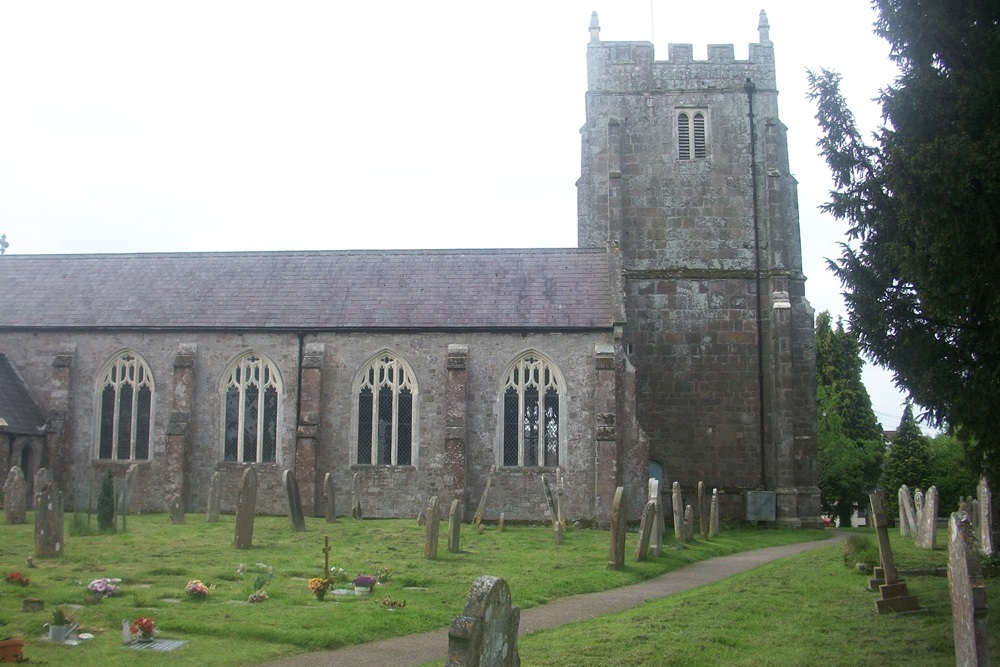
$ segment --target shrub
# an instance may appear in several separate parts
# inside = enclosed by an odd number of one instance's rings
[[[115,532],[116,528],[115,513],[114,482],[112,474],[109,469],[102,479],[97,506],[97,513],[98,527],[101,532]]]
[[[860,534],[853,534],[847,537],[844,547],[844,563],[849,567],[856,567],[859,563],[863,563],[869,571],[880,564],[880,557],[877,545],[873,543],[872,539],[868,535]]]

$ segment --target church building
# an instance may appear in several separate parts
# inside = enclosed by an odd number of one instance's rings
[[[431,495],[462,501],[468,519],[490,478],[487,520],[545,521],[547,509],[540,477],[561,474],[568,519],[606,524],[616,488],[625,487],[632,519],[646,502],[648,477],[679,483],[689,497],[700,480],[719,491],[724,517],[745,518],[750,495],[783,526],[819,524],[813,314],[804,291],[795,180],[789,170],[785,128],[778,117],[774,53],[764,12],[747,60],[736,60],[733,45],[709,45],[707,60],[694,60],[691,45],[670,44],[666,60],[655,60],[652,42],[601,42],[598,18],[592,15],[587,56],[588,85],[578,196],[578,247],[565,249],[242,252],[3,256],[0,263],[0,466],[22,465],[28,478],[40,467],[50,468],[72,507],[107,469],[120,478],[137,463],[142,511],[163,511],[176,493],[188,512],[204,512],[212,473],[223,476],[223,510],[235,509],[238,481],[246,466],[255,466],[260,484],[257,507],[268,514],[285,512],[282,473],[294,470],[307,514],[323,515],[323,476],[332,474],[339,511],[347,514],[353,477],[360,481],[365,517],[414,517]]]

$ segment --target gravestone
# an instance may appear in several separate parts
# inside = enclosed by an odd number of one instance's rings
[[[557,467],[556,474],[556,511],[559,523],[559,544],[563,543],[561,538],[566,526],[566,519],[563,509],[564,487],[564,481],[562,475],[561,469]]]
[[[609,561],[607,567],[612,570],[620,570],[624,565],[627,513],[627,501],[624,487],[619,486],[616,490],[613,501],[611,514],[610,545]]]
[[[288,515],[290,528],[294,532],[302,532],[306,530],[304,515],[298,486],[296,478],[292,470],[285,470],[283,473],[283,483],[286,495],[286,499],[288,507]]]
[[[972,500],[971,495],[967,497],[960,497],[957,509],[957,513],[961,514],[965,514],[971,517],[972,505]]]
[[[651,538],[651,543],[654,556],[661,556],[664,530],[664,520],[660,480],[656,478],[649,478],[648,483],[648,500],[655,502],[655,514],[653,522]]]
[[[43,558],[62,557],[64,548],[63,535],[64,528],[62,494],[55,484],[50,481],[43,486],[38,487],[34,498],[35,508],[35,543],[34,556]]]
[[[505,513],[501,512],[498,525],[498,532],[502,532],[504,531],[505,523]]]
[[[913,535],[915,539],[915,544],[919,544],[920,532],[922,530],[924,523],[923,519],[924,499],[924,492],[918,488],[914,492],[914,515],[915,521],[913,525],[914,530]]]
[[[179,494],[173,494],[168,500],[168,510],[171,524],[185,524],[185,512],[183,502]]]
[[[429,506],[426,512],[426,520],[425,545],[424,554],[426,559],[433,560],[437,559],[440,524],[440,510],[438,506],[438,500],[437,496],[433,496],[430,500]]]
[[[699,481],[697,487],[697,498],[699,529],[700,535],[704,540],[708,535],[708,520],[705,495],[705,486],[703,481]]]
[[[336,522],[335,493],[333,478],[332,473],[327,472],[324,477],[324,493],[325,519],[327,523],[332,523]]]
[[[876,600],[876,606],[878,614],[883,614],[889,611],[901,612],[914,611],[919,608],[917,596],[908,594],[905,582],[899,578],[894,562],[889,541],[887,514],[884,503],[884,498],[882,490],[877,490],[870,495],[871,516],[877,535],[881,566],[875,573],[875,580],[882,582],[877,584],[881,599]]]
[[[354,473],[352,480],[352,488],[351,501],[352,507],[351,516],[356,520],[362,520],[361,483],[359,473]]]
[[[220,519],[221,493],[222,489],[222,482],[221,473],[217,471],[212,474],[210,479],[206,518],[207,522],[218,522]]]
[[[10,525],[17,524],[22,524],[26,522],[27,500],[27,483],[20,467],[15,465],[11,467],[6,480],[3,486],[5,522]]]
[[[520,613],[518,607],[512,606],[510,589],[505,580],[492,576],[485,575],[477,578],[470,589],[462,615],[454,618],[449,629],[448,659],[445,667],[521,667],[517,644]]]
[[[719,498],[718,496],[718,488],[713,488],[710,517],[710,533],[712,537],[718,537],[720,530]]]
[[[907,535],[911,536],[915,539],[919,531],[919,527],[917,523],[915,510],[909,487],[902,485],[899,492],[901,514],[904,515],[908,531]]]
[[[638,562],[645,561],[648,555],[649,545],[653,529],[653,525],[656,520],[656,504],[654,500],[649,500],[644,508],[641,517],[638,540],[635,553],[635,560]]]
[[[679,483],[675,481],[672,485],[672,508],[675,538],[678,541],[684,541],[683,532],[683,521],[684,515],[683,504],[683,500]]]
[[[483,515],[490,490],[492,482],[493,475],[495,471],[495,465],[490,468],[487,478],[484,490],[482,494],[474,517],[473,522],[477,527],[481,526],[483,519]]]
[[[37,491],[53,483],[53,476],[50,470],[46,468],[40,468],[36,473],[33,480],[33,488]]]
[[[972,524],[978,535],[980,530],[981,525],[980,522],[981,518],[980,507],[979,503],[978,498],[973,498],[972,503]]]
[[[121,501],[119,512],[122,517],[124,531],[127,514],[134,513],[134,503],[138,490],[138,482],[139,468],[138,464],[133,463],[127,469],[122,488]]]
[[[460,538],[462,511],[460,500],[454,499],[451,504],[448,521],[449,533],[448,551],[452,553],[460,553]]]
[[[931,486],[925,495],[923,507],[921,513],[921,522],[919,534],[916,545],[921,548],[933,550],[936,545],[936,530],[938,507],[938,491],[936,486]]]
[[[247,549],[252,546],[253,532],[258,485],[256,473],[253,467],[248,467],[244,472],[241,479],[237,504],[233,546],[237,549]]]
[[[692,540],[693,536],[694,514],[693,508],[690,504],[685,507],[684,516],[684,527],[683,525],[684,536],[683,541],[688,542]]]
[[[904,496],[905,484],[897,490],[897,501],[899,516],[899,523],[900,535],[903,537],[907,537],[911,535],[911,527],[906,514]]]
[[[992,507],[993,507],[991,490],[987,479],[984,475],[980,481],[977,492],[978,493],[979,515],[979,536],[982,553],[988,557],[994,556],[996,552],[992,530],[993,516]]]
[[[986,589],[974,531],[966,513],[956,512],[949,518],[948,543],[949,554],[948,567],[948,581],[952,610],[956,664],[960,666],[987,667],[991,664],[987,618]]]
[[[541,475],[542,486],[546,501],[550,514],[554,537],[554,543],[558,545],[563,543],[563,538],[562,523],[560,519],[558,506],[553,496],[551,488],[546,477]]]

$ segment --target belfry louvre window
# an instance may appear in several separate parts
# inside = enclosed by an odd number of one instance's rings
[[[389,353],[381,353],[363,367],[355,383],[357,400],[357,452],[356,463],[364,465],[412,465],[414,444],[414,397],[417,393],[417,386],[412,370],[405,362]]]
[[[116,460],[145,460],[151,458],[149,449],[152,415],[153,380],[147,364],[132,352],[121,352],[109,361],[99,380],[99,415],[98,458]]]
[[[501,430],[502,462],[503,466],[558,466],[560,462],[560,383],[555,368],[539,355],[531,353],[522,356],[509,367],[502,388],[502,425]]]
[[[278,397],[281,391],[280,381],[277,371],[269,361],[254,353],[246,353],[233,363],[225,381],[224,390],[224,460],[236,462],[275,462],[278,421]]]
[[[677,116],[678,159],[682,160],[699,159],[704,159],[706,155],[706,113],[702,111],[681,111]]]

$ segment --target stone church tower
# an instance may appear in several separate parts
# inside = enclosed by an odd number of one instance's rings
[[[746,491],[774,492],[756,495],[774,510],[778,523],[807,526],[819,522],[816,458],[815,358],[812,309],[805,298],[795,180],[789,171],[785,127],[778,118],[774,53],[765,13],[760,12],[759,43],[750,45],[748,60],[735,60],[733,45],[708,45],[708,61],[694,61],[692,45],[670,44],[667,61],[655,61],[652,42],[601,42],[597,14],[591,17],[585,125],[582,129],[582,173],[579,183],[578,246],[607,248],[618,258],[627,314],[621,338],[629,360],[636,368],[638,422],[648,438],[651,475],[661,466],[665,480],[682,482],[686,496],[698,480],[718,489],[731,515],[741,515]]]

